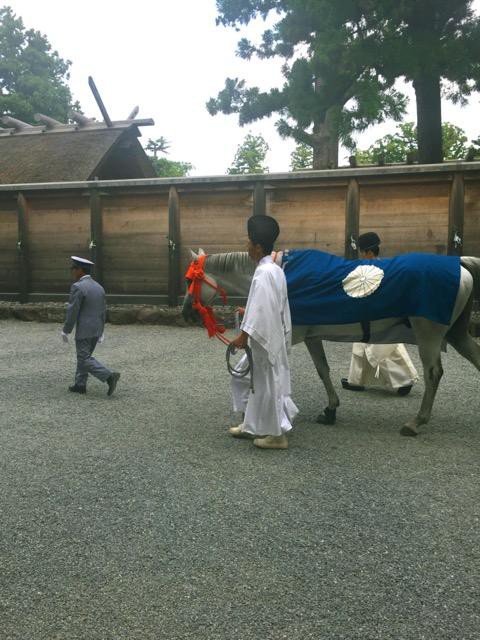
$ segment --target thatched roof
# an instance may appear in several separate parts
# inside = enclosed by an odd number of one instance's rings
[[[39,130],[35,127],[9,134],[3,129],[0,137],[0,184],[12,184],[50,182],[81,181],[96,179],[115,179],[155,177],[155,172],[148,157],[137,139],[139,133],[135,121],[111,127],[106,127],[96,123],[82,128],[69,127],[64,130]]]

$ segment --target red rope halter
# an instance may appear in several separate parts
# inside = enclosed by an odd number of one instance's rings
[[[225,290],[207,278],[204,269],[204,265],[207,255],[200,255],[198,259],[191,262],[184,277],[190,281],[188,292],[193,300],[192,307],[199,312],[209,337],[215,336],[225,344],[230,344],[230,341],[223,335],[225,332],[225,326],[219,323],[216,318],[212,307],[207,305],[203,305],[201,301],[201,289],[203,282],[216,291],[221,297],[225,305],[227,302],[227,296]]]

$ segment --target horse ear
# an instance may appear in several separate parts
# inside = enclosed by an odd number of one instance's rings
[[[205,256],[206,254],[202,248],[199,248],[199,256]]]
[[[196,261],[198,259],[198,255],[192,250],[190,248],[190,254],[192,261]]]

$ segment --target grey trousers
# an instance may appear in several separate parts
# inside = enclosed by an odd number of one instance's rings
[[[91,356],[98,342],[98,337],[90,338],[80,339],[76,340],[77,364],[75,379],[75,384],[79,386],[86,386],[88,375],[89,373],[101,381],[105,382],[112,372],[101,363]]]

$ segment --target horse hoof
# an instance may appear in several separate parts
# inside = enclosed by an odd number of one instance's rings
[[[413,428],[406,425],[401,428],[400,433],[402,436],[411,437],[416,437],[419,433],[413,429]]]
[[[328,407],[324,409],[324,413],[319,415],[317,418],[317,423],[327,425],[334,425],[336,422],[336,409],[329,409]]]

